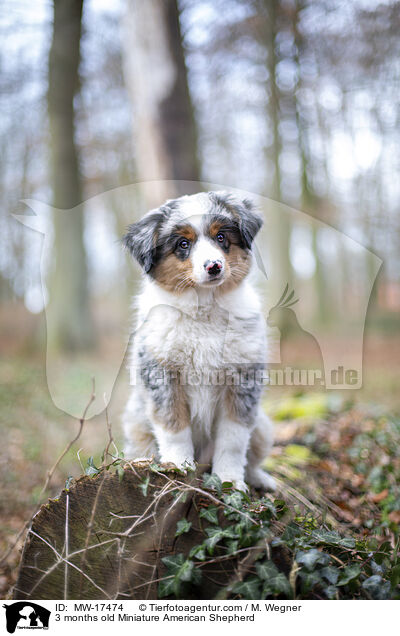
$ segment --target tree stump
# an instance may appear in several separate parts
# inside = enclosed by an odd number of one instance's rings
[[[19,574],[13,599],[158,599],[158,583],[166,574],[166,567],[162,561],[164,557],[181,553],[188,554],[192,548],[204,540],[204,519],[199,518],[200,508],[210,506],[210,501],[201,490],[202,481],[192,475],[186,476],[155,472],[142,464],[131,464],[125,469],[123,479],[105,470],[95,477],[83,476],[68,490],[63,490],[60,496],[43,505],[33,519],[23,551]],[[215,598],[219,591],[228,584],[235,572],[237,557],[229,558],[202,566],[202,585],[196,589],[194,598]],[[185,519],[191,523],[190,530],[176,536],[177,522]],[[227,522],[221,513],[221,525]]]

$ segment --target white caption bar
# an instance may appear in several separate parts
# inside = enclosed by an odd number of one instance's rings
[[[163,634],[175,634],[190,628],[190,634],[202,633],[206,625],[208,635],[220,632],[221,628],[235,628],[265,630],[276,629],[294,630],[295,635],[337,636],[338,632],[353,633],[353,629],[365,636],[381,632],[384,628],[397,623],[399,606],[397,601],[205,601],[93,601],[4,601],[0,623],[2,633],[14,633],[18,636],[29,636],[30,630],[57,635],[70,634],[72,629],[75,636],[96,632],[96,636],[109,634],[111,630],[118,630],[118,634],[133,634],[137,629],[141,635],[154,634],[154,630],[162,626]]]

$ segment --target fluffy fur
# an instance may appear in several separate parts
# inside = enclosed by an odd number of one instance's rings
[[[181,466],[212,462],[212,470],[224,481],[232,481],[238,489],[246,489],[246,482],[260,488],[274,489],[274,479],[259,467],[259,463],[268,453],[272,444],[272,426],[260,406],[261,384],[250,381],[266,356],[265,326],[258,297],[248,278],[252,262],[252,242],[263,222],[249,200],[241,200],[225,193],[208,192],[171,200],[129,227],[123,242],[146,273],[143,289],[138,299],[138,323],[131,351],[131,378],[134,385],[122,419],[127,441],[126,454],[134,458],[154,456],[161,461]]]

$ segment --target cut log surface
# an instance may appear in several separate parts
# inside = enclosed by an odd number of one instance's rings
[[[199,508],[210,505],[210,500],[202,493],[192,489],[183,496],[184,484],[201,485],[200,481],[191,476],[186,477],[152,472],[147,466],[133,464],[126,468],[122,481],[117,475],[105,471],[94,477],[83,476],[68,490],[63,490],[58,499],[49,500],[34,517],[24,546],[18,579],[14,592],[14,599],[157,599],[158,582],[167,572],[161,558],[178,553],[188,554],[191,548],[204,540],[204,532],[199,515]],[[201,590],[196,590],[196,598],[214,598],[221,588],[228,584],[235,570],[236,561],[233,557],[204,567]],[[176,537],[177,521],[185,518],[192,523],[190,530]]]

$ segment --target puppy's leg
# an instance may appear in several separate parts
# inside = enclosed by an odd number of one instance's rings
[[[180,430],[166,428],[164,424],[158,424],[155,420],[153,423],[153,429],[157,443],[159,452],[159,458],[162,463],[172,463],[180,468],[194,467],[194,454],[192,438],[190,426],[187,426]]]
[[[247,487],[244,480],[245,475],[246,455],[250,439],[250,428],[236,421],[224,414],[217,423],[214,452],[212,464],[212,471],[218,475],[222,482],[227,481],[232,482],[237,489],[246,491]]]
[[[252,432],[247,458],[246,481],[253,486],[265,490],[275,490],[276,484],[272,476],[270,475],[259,466],[260,462],[267,457],[271,449],[273,442],[273,426],[271,421],[259,406],[259,408],[256,420],[256,425]]]
[[[238,489],[246,490],[245,479],[245,471],[247,460],[247,453],[251,436],[251,432],[254,427],[262,387],[254,384],[251,378],[254,373],[254,368],[237,369],[238,382],[226,387],[225,393],[217,426],[213,462],[213,471],[219,475],[222,481],[233,481]]]
[[[174,374],[165,369],[161,364],[142,355],[144,372],[142,376],[147,399],[147,413],[158,448],[158,455],[161,462],[166,463],[172,463],[179,467],[194,466],[194,451],[190,423],[190,414],[184,389],[179,380],[179,374]]]

